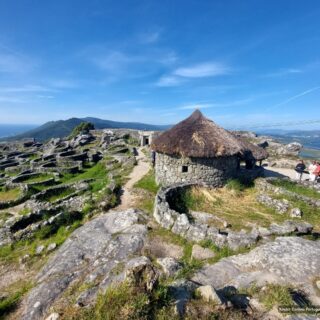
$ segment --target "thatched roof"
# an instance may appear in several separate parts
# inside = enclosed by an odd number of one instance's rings
[[[196,110],[189,117],[163,133],[154,140],[151,147],[154,151],[171,155],[177,155],[185,157],[201,157],[205,158],[229,156],[238,154],[244,151],[237,138],[230,133],[202,115],[200,111]]]
[[[258,161],[266,159],[269,156],[267,151],[263,148],[257,145],[250,142],[243,137],[235,135],[235,136],[239,141],[242,147],[242,148],[246,151],[242,153],[241,158],[245,160],[249,159],[253,159],[252,158]]]

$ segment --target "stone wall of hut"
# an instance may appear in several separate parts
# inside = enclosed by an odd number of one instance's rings
[[[168,186],[177,183],[204,183],[216,187],[220,187],[229,179],[237,176],[238,161],[236,156],[212,158],[186,158],[175,156],[171,156],[157,152],[156,157],[155,165],[156,179],[157,183],[163,186]]]

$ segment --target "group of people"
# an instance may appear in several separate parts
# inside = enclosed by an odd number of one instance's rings
[[[301,181],[303,173],[305,173],[309,174],[309,181],[316,182],[317,182],[320,177],[320,162],[316,161],[311,162],[306,171],[306,166],[303,160],[300,160],[298,164],[296,165],[295,170],[297,174],[297,178],[300,182]]]

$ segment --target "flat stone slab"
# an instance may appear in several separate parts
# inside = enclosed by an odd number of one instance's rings
[[[192,280],[203,285],[211,285],[215,288],[221,289],[227,286],[233,286],[237,288],[245,288],[255,283],[259,286],[263,286],[267,283],[275,283],[283,285],[297,286],[308,294],[311,301],[316,304],[320,304],[320,299],[315,290],[313,282],[320,272],[320,241],[314,241],[308,240],[298,237],[279,237],[274,241],[263,245],[252,250],[248,253],[225,258],[215,264],[205,266],[193,276]]]

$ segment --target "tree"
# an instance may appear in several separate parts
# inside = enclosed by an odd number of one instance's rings
[[[70,138],[72,138],[76,136],[81,133],[87,133],[91,130],[93,130],[95,129],[94,124],[93,124],[89,122],[81,122],[79,125],[74,128],[70,136]]]

